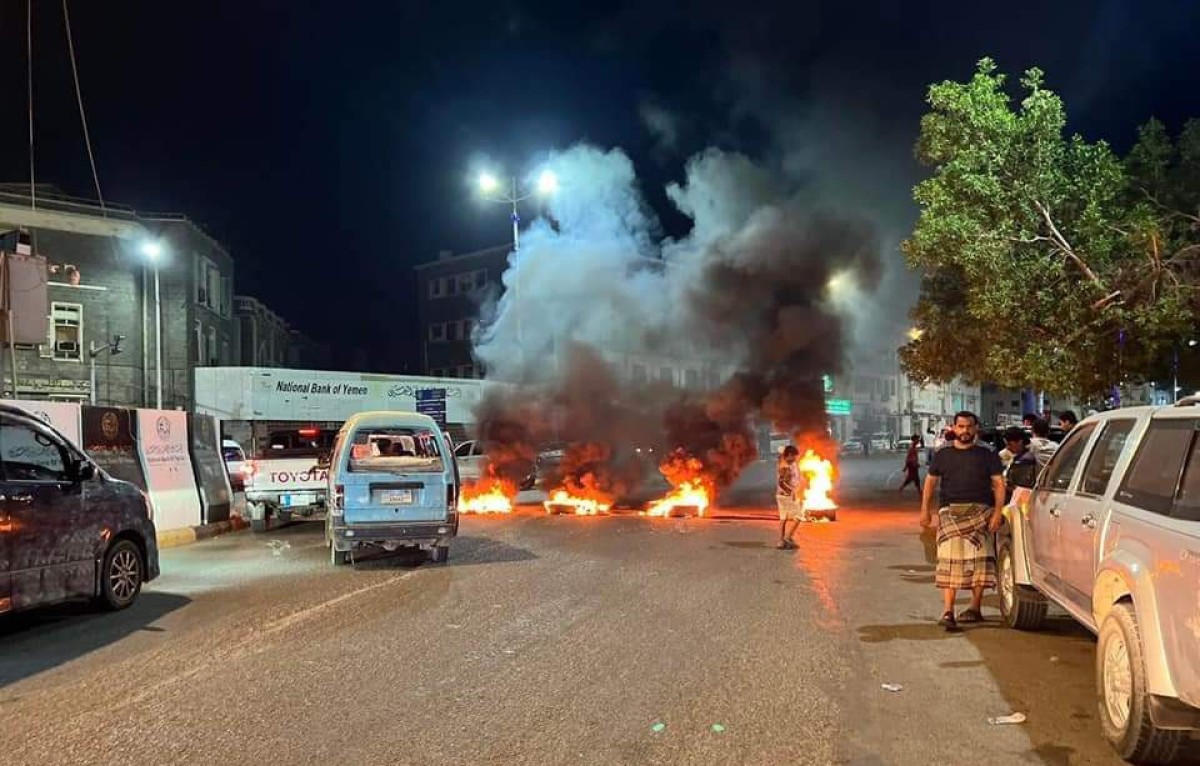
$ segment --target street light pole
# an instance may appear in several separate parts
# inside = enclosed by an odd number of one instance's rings
[[[516,178],[511,178],[511,192],[512,212],[511,216],[513,236],[513,245],[514,251],[519,251],[520,242],[519,225],[520,219],[517,205],[518,199]]]
[[[156,409],[162,410],[163,358],[161,341],[162,335],[162,323],[159,264],[156,258],[153,266],[154,276],[155,308],[155,338],[156,360]]]
[[[162,245],[156,241],[148,241],[142,245],[142,252],[151,263],[154,274],[155,316],[156,384],[155,401],[157,409],[162,410],[162,403],[163,357],[161,341],[162,337],[161,295],[160,288],[160,257],[162,253]]]

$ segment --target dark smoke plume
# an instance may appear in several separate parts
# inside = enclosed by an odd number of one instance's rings
[[[822,375],[841,372],[846,323],[876,285],[880,273],[879,244],[871,225],[801,201],[802,187],[738,154],[709,150],[689,161],[685,183],[670,186],[668,196],[694,223],[689,237],[655,244],[655,226],[639,196],[631,164],[622,153],[579,146],[554,158],[550,167],[564,180],[562,194],[547,205],[556,225],[534,222],[505,275],[506,294],[492,310],[475,347],[491,378],[514,384],[495,388],[481,405],[479,424],[488,440],[523,439],[519,454],[532,454],[536,446],[555,440],[573,445],[558,481],[594,481],[624,490],[641,469],[622,470],[631,446],[642,444],[700,460],[712,482],[726,487],[756,454],[754,425],[763,421],[794,433],[826,435]],[[658,360],[703,367],[717,379],[705,392],[631,381],[634,364],[653,370]]]

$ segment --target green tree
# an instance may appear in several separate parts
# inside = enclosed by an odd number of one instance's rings
[[[1043,72],[1031,68],[1020,81],[1024,97],[1015,106],[993,61],[984,58],[968,83],[942,82],[928,89],[929,112],[922,119],[916,154],[934,173],[913,190],[921,214],[904,248],[910,266],[924,271],[921,295],[913,314],[920,336],[900,350],[905,370],[917,380],[945,381],[957,375],[1016,388],[1033,387],[1060,393],[1091,395],[1151,367],[1172,340],[1186,334],[1194,304],[1196,229],[1184,203],[1195,199],[1196,170],[1200,165],[1200,128],[1190,123],[1176,148],[1160,123],[1149,123],[1125,162],[1105,144],[1065,134],[1066,114],[1061,98],[1043,86]]]

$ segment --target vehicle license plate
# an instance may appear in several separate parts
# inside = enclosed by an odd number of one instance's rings
[[[392,490],[381,490],[379,494],[379,503],[382,505],[405,505],[414,503],[414,492],[410,489],[394,489]]]
[[[282,505],[286,507],[292,507],[312,505],[316,502],[316,496],[311,493],[305,493],[301,494],[286,494],[281,496]]]

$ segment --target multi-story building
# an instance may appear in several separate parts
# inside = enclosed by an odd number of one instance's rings
[[[14,389],[11,364],[5,364],[4,397],[87,401],[92,395],[90,382],[91,348],[101,348],[122,335],[121,354],[101,351],[94,356],[98,403],[150,407],[156,402],[156,307],[161,314],[162,402],[166,408],[190,408],[193,398],[192,368],[199,365],[220,365],[233,363],[232,307],[233,261],[225,250],[194,223],[177,215],[139,215],[127,208],[109,205],[102,210],[92,202],[70,199],[51,187],[38,187],[37,210],[67,215],[54,224],[25,227],[35,255],[47,258],[47,342],[17,345],[11,350],[16,359],[16,384]],[[32,209],[27,189],[0,184],[0,204]],[[152,239],[160,242],[161,254],[151,262],[142,246]],[[114,228],[114,221],[124,225],[122,237],[91,233]],[[158,275],[157,301],[154,286],[155,269]],[[141,238],[125,236],[135,230]]]
[[[328,368],[330,354],[328,347],[314,341],[290,326],[286,320],[257,299],[251,296],[237,295],[234,299],[236,354],[237,363],[244,367],[271,368],[321,369]]]
[[[446,250],[440,253],[437,260],[416,266],[420,327],[422,342],[422,368],[425,375],[437,377],[482,378],[485,372],[472,353],[472,336],[478,319],[481,302],[490,291],[499,291],[502,275],[507,268],[511,246],[504,245],[458,255]]]

